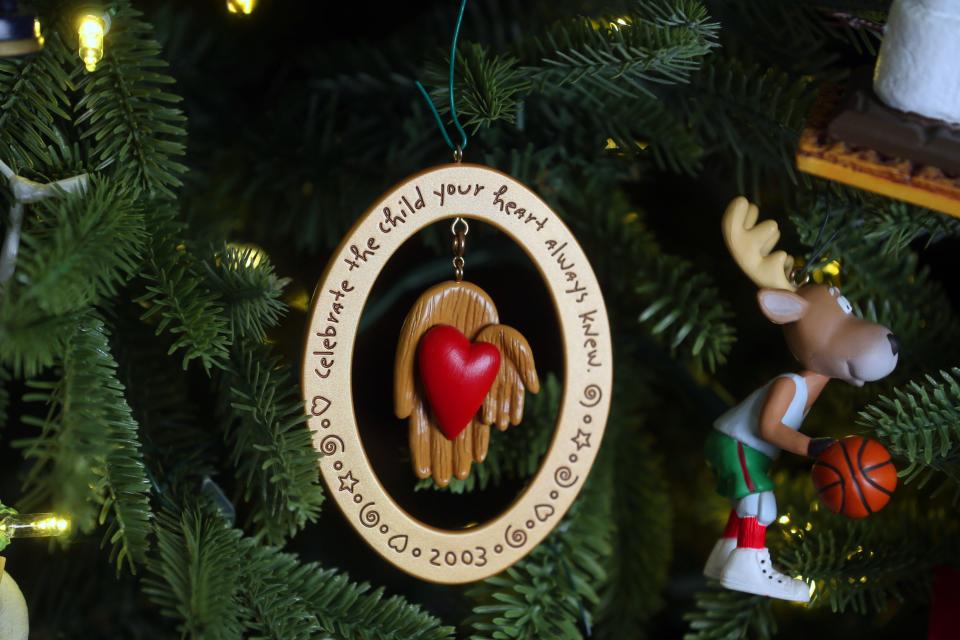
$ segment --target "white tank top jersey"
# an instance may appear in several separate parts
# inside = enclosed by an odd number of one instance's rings
[[[785,425],[795,430],[799,430],[805,416],[805,409],[808,396],[808,391],[805,379],[800,375],[789,373],[779,376],[763,387],[755,391],[743,401],[719,417],[714,424],[714,428],[771,458],[777,458],[782,450],[763,439],[760,434],[759,418],[768,389],[775,380],[786,377],[793,380],[795,388],[794,396],[781,421]]]

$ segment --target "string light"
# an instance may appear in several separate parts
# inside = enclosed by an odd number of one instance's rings
[[[79,55],[84,64],[87,71],[91,72],[95,71],[97,64],[102,60],[104,53],[104,38],[110,27],[110,19],[108,14],[98,15],[94,13],[84,13],[78,21]]]
[[[257,268],[268,257],[263,248],[253,243],[232,243],[227,243],[228,247],[238,252],[242,266],[249,268]]]
[[[63,535],[70,529],[71,523],[69,519],[50,513],[22,514],[16,512],[11,509],[4,509],[0,514],[0,546],[5,546],[11,540],[17,538],[48,537]]]
[[[34,18],[34,36],[36,41],[41,49],[45,43],[45,39],[42,33],[41,22],[40,24],[39,18]]]
[[[257,0],[227,0],[227,8],[230,13],[248,15],[253,12],[257,5]]]
[[[630,21],[624,17],[620,17],[614,21],[609,23],[609,25],[614,31],[619,31],[621,27],[625,27],[629,25]]]

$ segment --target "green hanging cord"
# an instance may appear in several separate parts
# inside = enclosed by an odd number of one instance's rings
[[[415,84],[426,101],[437,123],[443,137],[448,146],[459,156],[467,146],[468,140],[467,135],[459,120],[455,104],[454,79],[457,44],[465,10],[467,0],[462,0],[456,22],[451,48],[449,71],[449,91],[450,111],[454,125],[460,135],[461,141],[459,145],[455,145],[449,135],[438,111],[424,86],[417,80]]]

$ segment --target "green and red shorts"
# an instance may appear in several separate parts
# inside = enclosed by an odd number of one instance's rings
[[[707,439],[705,446],[705,454],[708,465],[716,477],[718,493],[732,500],[737,500],[749,494],[773,490],[774,484],[767,474],[773,459],[720,431],[713,430]]]

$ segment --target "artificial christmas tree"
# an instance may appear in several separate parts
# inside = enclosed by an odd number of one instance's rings
[[[299,382],[311,292],[339,241],[379,192],[451,155],[415,82],[422,79],[443,119],[449,119],[449,50],[457,2],[381,3],[361,7],[304,2],[38,0],[0,9],[40,20],[28,54],[0,58],[0,158],[18,177],[43,186],[86,174],[85,186],[26,203],[9,181],[0,190],[3,234],[17,255],[0,296],[0,500],[19,509],[60,513],[72,520],[71,534],[50,544],[17,544],[5,550],[6,568],[27,598],[32,636],[102,638],[676,638],[910,638],[943,633],[943,587],[933,582],[960,563],[955,510],[960,383],[955,265],[960,220],[796,172],[797,138],[819,88],[874,62],[889,2],[640,0],[627,2],[475,0],[467,6],[454,61],[454,103],[470,141],[462,160],[499,169],[535,191],[577,237],[607,303],[615,368],[609,420],[594,463],[576,500],[550,534],[508,569],[465,587],[435,585],[404,574],[370,550],[326,498],[341,485],[323,486]],[[809,436],[839,439],[854,433],[876,439],[892,454],[901,482],[883,511],[852,521],[820,505],[806,459],[786,460],[773,471],[779,509],[766,540],[781,572],[813,590],[808,606],[726,591],[700,574],[729,510],[704,465],[702,446],[714,420],[759,385],[794,366],[777,329],[763,322],[719,236],[723,207],[741,193],[781,221],[783,247],[798,257],[827,244],[805,268],[815,282],[840,285],[854,313],[897,334],[900,362],[889,377],[862,388],[829,387],[803,426]],[[526,396],[522,424],[491,436],[486,458],[446,486],[412,476],[406,424],[394,416],[393,361],[404,317],[425,288],[450,277],[450,219],[424,228],[389,256],[360,311],[349,372],[359,441],[376,481],[404,513],[432,528],[468,531],[504,512],[533,483],[552,444],[565,384],[583,363],[565,359],[558,313],[543,284],[551,276],[493,224],[470,223],[469,279],[496,300],[498,314],[527,339],[541,390]],[[585,309],[576,326],[587,354],[601,323]],[[549,268],[577,274],[583,265],[556,245]],[[79,32],[78,19],[101,19],[103,33]]]

